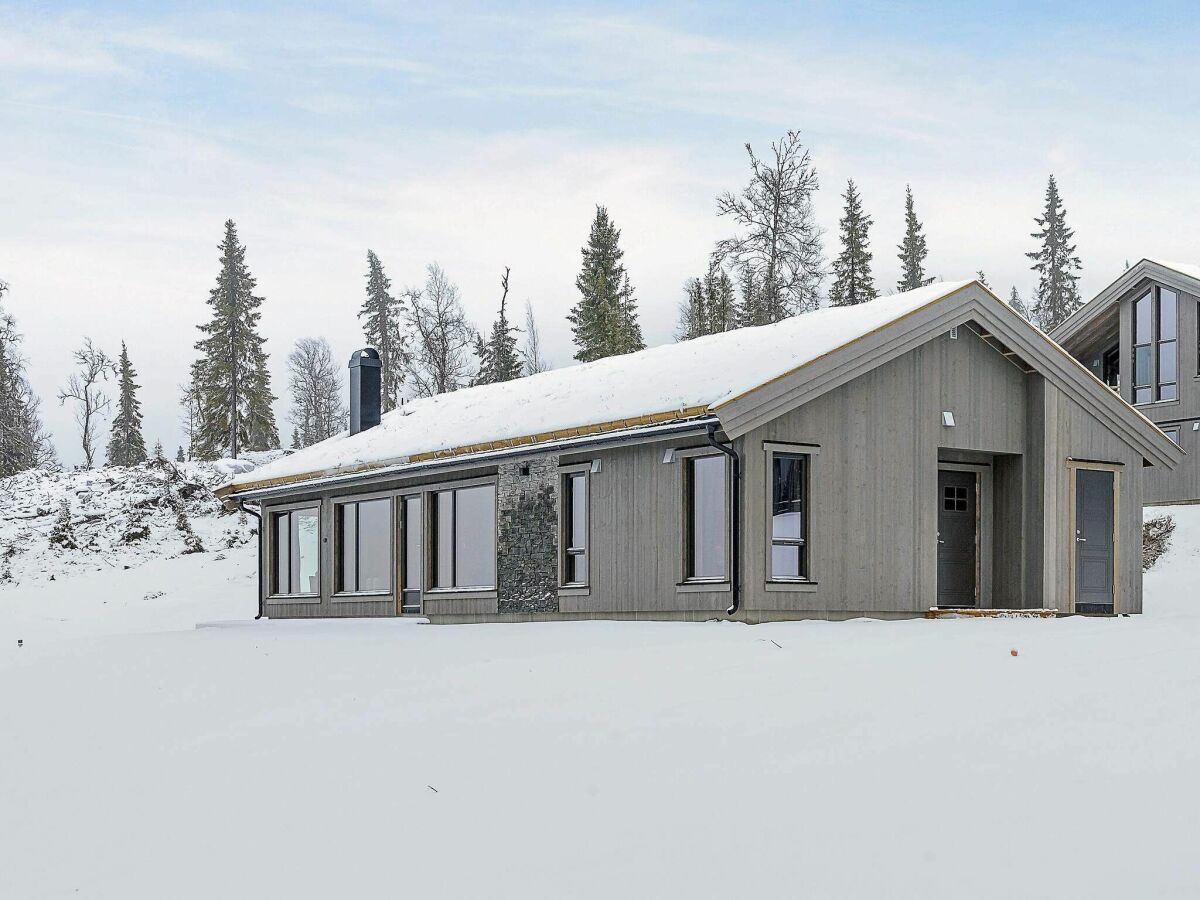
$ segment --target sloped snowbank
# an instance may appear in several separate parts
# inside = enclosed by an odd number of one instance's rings
[[[0,481],[0,587],[7,584],[30,585],[77,572],[122,570],[152,560],[194,552],[197,545],[210,552],[240,546],[251,540],[256,520],[224,511],[212,490],[228,479],[279,457],[278,451],[210,462],[185,462],[153,461],[130,467],[110,467],[62,472],[33,470]],[[50,535],[66,501],[75,548],[52,544]],[[188,527],[200,541],[188,541]]]

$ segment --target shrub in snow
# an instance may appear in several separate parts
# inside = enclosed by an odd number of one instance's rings
[[[136,513],[131,515],[121,535],[121,542],[128,544],[147,539],[150,535],[150,527],[144,520],[141,515]]]
[[[204,548],[201,541],[192,528],[182,504],[179,503],[176,510],[176,526],[184,540],[184,554],[203,552]]]
[[[1144,522],[1143,529],[1142,549],[1143,571],[1148,571],[1169,547],[1176,525],[1175,521],[1171,516],[1165,514],[1154,517]]]
[[[49,543],[53,546],[63,549],[79,549],[72,525],[70,503],[65,496],[61,502],[59,512],[49,534]]]

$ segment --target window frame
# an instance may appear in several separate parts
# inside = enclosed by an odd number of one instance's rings
[[[1172,425],[1164,425],[1160,427],[1164,434],[1178,446],[1182,446],[1181,442],[1182,438],[1183,429],[1181,424],[1176,424]]]
[[[1130,300],[1130,339],[1131,349],[1130,402],[1135,406],[1146,406],[1159,403],[1175,403],[1179,401],[1180,368],[1179,341],[1181,294],[1179,290],[1156,283],[1152,283]],[[1174,308],[1173,337],[1163,339],[1162,294],[1165,290],[1174,296]],[[1162,364],[1163,348],[1167,345],[1173,345],[1175,358],[1175,380],[1163,381]],[[1149,301],[1150,335],[1139,334],[1137,308],[1142,301]],[[1149,383],[1138,382],[1138,351],[1143,349],[1149,353]],[[1138,400],[1139,391],[1149,391],[1149,399]],[[1163,397],[1163,388],[1172,388],[1174,396]]]
[[[397,561],[396,544],[398,533],[396,517],[396,499],[399,495],[390,491],[335,497],[332,501],[332,525],[333,545],[331,561],[332,567],[332,599],[336,602],[340,600],[359,600],[366,598],[384,600],[395,597]],[[339,512],[344,506],[382,500],[389,502],[387,518],[390,531],[387,543],[389,556],[387,567],[390,586],[384,590],[366,591],[360,590],[350,591],[338,590],[339,580],[342,576],[343,559],[342,548],[342,530],[339,526]],[[359,531],[356,511],[355,537],[356,541],[356,566],[358,558]]]
[[[591,474],[592,462],[560,466],[558,470],[560,501],[558,505],[559,522],[558,583],[560,590],[570,593],[586,593],[590,591],[592,577],[591,528]],[[572,523],[572,502],[571,484],[573,478],[583,478],[585,505],[583,544],[581,548],[571,547],[569,539]],[[583,581],[569,581],[570,559],[574,554],[584,556],[587,578]]]
[[[424,486],[421,491],[423,506],[422,510],[425,563],[423,577],[423,596],[470,595],[495,594],[498,589],[499,536],[498,532],[499,502],[498,479],[493,476]],[[492,523],[493,543],[493,553],[490,585],[459,585],[437,586],[438,520],[438,495],[448,492],[452,493],[451,552],[452,581],[458,582],[457,492],[480,487],[491,487],[493,495]]]
[[[269,506],[266,511],[269,533],[266,542],[267,553],[266,568],[266,602],[279,604],[292,603],[320,603],[323,591],[323,550],[324,540],[323,503],[322,499],[316,499]],[[277,592],[277,565],[279,557],[277,520],[282,516],[289,517],[288,531],[289,535],[288,561],[290,582],[290,570],[291,516],[301,511],[314,511],[317,525],[316,560],[317,565],[316,576],[317,590],[313,592]]]
[[[763,571],[766,590],[816,591],[818,583],[814,562],[813,493],[814,475],[821,450],[818,444],[763,441],[765,467],[764,476],[764,503],[763,528],[764,542]],[[777,576],[773,574],[773,548],[778,543],[794,544],[790,541],[779,541],[774,537],[773,526],[774,486],[774,469],[776,456],[794,457],[801,456],[806,457],[804,476],[803,505],[804,510],[803,527],[803,539],[805,574],[799,577]]]
[[[427,589],[427,561],[428,547],[425,537],[427,533],[427,524],[425,520],[427,506],[426,491],[419,489],[396,492],[393,508],[395,543],[394,587],[396,594],[397,615],[424,615],[424,595]],[[415,559],[410,560],[408,533],[410,528],[408,502],[415,499],[418,503],[417,518],[417,543]],[[416,566],[418,588],[414,590],[419,596],[420,601],[416,609],[405,607],[405,594],[413,592],[407,585],[407,573],[410,565]]]
[[[713,448],[706,446],[696,448],[676,449],[673,456],[680,462],[681,511],[682,515],[681,533],[680,573],[677,587],[684,588],[695,586],[709,586],[713,589],[729,588],[731,580],[732,546],[730,512],[732,485],[732,468],[728,456]],[[720,576],[697,576],[690,573],[694,567],[693,524],[693,466],[697,459],[718,457],[724,461],[723,525],[724,571]]]

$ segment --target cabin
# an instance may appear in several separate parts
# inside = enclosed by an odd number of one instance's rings
[[[1052,332],[1050,336],[1112,390],[1148,418],[1185,451],[1184,461],[1174,468],[1156,468],[1146,473],[1143,501],[1149,506],[1200,502],[1200,266],[1144,258],[1123,273]]]
[[[260,515],[260,614],[273,618],[415,615],[444,623],[573,619],[768,620],[914,617],[936,609],[1050,609],[1065,613],[1124,614],[1141,612],[1141,517],[1147,474],[1175,468],[1183,449],[1082,365],[975,280],[935,284],[852,307],[822,309],[767,326],[748,328],[407,403],[379,416],[379,356],[367,349],[352,357],[350,431],[238,476],[218,490],[227,503]]]

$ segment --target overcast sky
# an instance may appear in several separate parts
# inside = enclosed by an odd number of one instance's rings
[[[25,335],[30,374],[63,462],[82,458],[69,413],[53,399],[85,334],[115,354],[124,339],[141,378],[147,443],[181,444],[177,399],[215,275],[223,220],[235,219],[262,296],[281,433],[288,434],[284,359],[297,337],[323,334],[342,358],[362,343],[355,314],[362,299],[367,248],[377,251],[396,287],[420,283],[427,263],[437,260],[461,287],[468,314],[482,327],[494,316],[502,267],[511,266],[513,297],[533,302],[550,360],[564,366],[573,354],[565,313],[575,301],[574,278],[595,203],[605,204],[619,226],[648,344],[670,341],[685,279],[702,272],[712,243],[729,229],[715,214],[714,197],[747,181],[746,141],[763,150],[789,128],[801,129],[821,178],[816,207],[832,257],[845,180],[854,177],[871,216],[877,284],[891,290],[897,279],[904,185],[911,182],[929,240],[929,271],[950,280],[984,269],[997,292],[1034,285],[1025,255],[1049,173],[1057,175],[1083,260],[1083,294],[1090,296],[1142,255],[1200,261],[1195,220],[1200,201],[1200,68],[1192,57],[1200,23],[1193,4],[1097,3],[1015,3],[441,4],[333,4],[298,14],[281,5],[126,3],[0,5],[0,277],[12,285],[7,304]]]

